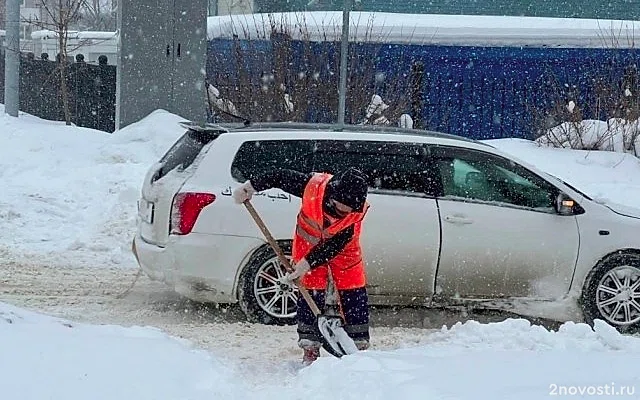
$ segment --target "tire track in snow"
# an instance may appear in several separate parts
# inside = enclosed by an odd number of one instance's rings
[[[119,300],[118,295],[126,291],[137,274],[136,269],[109,267],[71,267],[49,266],[44,263],[0,260],[0,300],[21,307],[63,318],[85,323],[149,326],[157,327],[174,336],[189,340],[197,347],[209,350],[215,355],[230,360],[246,362],[255,369],[271,369],[282,362],[295,362],[301,358],[301,350],[297,347],[295,326],[269,326],[247,322],[237,306],[217,306],[194,302],[179,296],[161,283],[154,282],[142,275],[129,293]],[[432,330],[417,328],[372,327],[372,349],[389,349],[422,343]]]

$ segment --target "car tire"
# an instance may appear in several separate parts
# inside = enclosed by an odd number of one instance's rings
[[[285,269],[274,252],[268,245],[256,251],[247,263],[239,278],[239,305],[249,321],[270,325],[291,325],[296,323],[296,303],[298,292],[297,288],[282,282],[285,273]],[[281,242],[280,245],[285,255],[291,260],[291,242]]]
[[[620,252],[609,256],[600,261],[588,275],[582,294],[581,303],[586,322],[592,325],[595,319],[601,319],[622,333],[637,332],[640,328],[640,253]]]

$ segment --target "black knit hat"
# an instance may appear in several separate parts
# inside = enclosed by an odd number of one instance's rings
[[[351,167],[340,174],[334,176],[330,182],[331,190],[331,198],[350,207],[355,211],[359,212],[363,210],[367,195],[368,186],[366,178],[363,172],[355,168]]]

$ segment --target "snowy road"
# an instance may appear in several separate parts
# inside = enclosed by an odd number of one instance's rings
[[[76,321],[98,324],[107,324],[151,326],[165,330],[169,334],[189,340],[199,347],[210,349],[215,355],[259,363],[267,361],[297,360],[300,356],[294,326],[281,327],[247,323],[237,307],[216,307],[192,302],[177,295],[160,283],[154,282],[142,275],[131,290],[123,296],[135,278],[137,270],[126,268],[53,267],[36,263],[1,261],[0,266],[0,300],[17,306]],[[372,322],[379,325],[372,328],[372,346],[376,349],[391,349],[421,342],[433,329],[414,327],[390,327],[397,324],[416,324],[414,316],[388,312],[373,311]],[[434,321],[434,327],[439,327],[438,322]]]
[[[43,398],[79,400],[91,397],[109,399],[229,398],[284,399],[372,399],[411,398],[454,399],[539,399],[547,396],[557,384],[570,389],[600,390],[605,384],[634,394],[638,376],[632,366],[640,348],[634,339],[622,337],[610,328],[601,327],[596,334],[585,326],[569,324],[557,334],[516,320],[493,326],[474,323],[434,334],[432,329],[375,326],[372,330],[374,350],[406,348],[395,352],[373,352],[353,356],[338,364],[329,356],[303,371],[295,368],[301,354],[295,344],[295,327],[277,327],[246,323],[233,306],[227,310],[205,307],[180,298],[162,286],[142,277],[125,297],[117,296],[127,290],[137,271],[131,268],[46,266],[30,262],[0,262],[0,302],[69,319],[72,329],[4,307],[16,323],[4,324],[2,332],[9,344],[9,358],[18,363],[0,373],[0,386],[15,394],[12,398],[39,399]],[[154,326],[173,336],[188,340],[211,355],[190,351],[167,339],[163,332],[146,330],[123,331],[118,326],[103,329],[80,325],[76,323]],[[385,316],[375,310],[374,321],[384,321]],[[339,387],[340,393],[327,392],[328,387]],[[495,376],[507,377],[496,385]],[[635,398],[625,393],[617,398]]]
[[[296,344],[295,326],[270,326],[248,323],[237,307],[218,307],[193,302],[177,295],[164,285],[150,280],[144,274],[139,278],[132,289],[128,291],[138,271],[131,268],[102,266],[96,267],[71,267],[49,266],[44,263],[7,261],[0,261],[0,301],[51,315],[76,321],[97,324],[114,324],[126,326],[151,326],[161,329],[174,336],[186,339],[220,357],[248,361],[250,365],[269,364],[286,360],[294,361],[300,359],[300,352]],[[396,349],[426,342],[428,334],[438,329],[444,324],[449,325],[456,322],[461,315],[424,310],[410,310],[393,311],[388,310],[372,310],[372,348],[380,350]],[[480,321],[499,320],[505,317],[473,317]]]

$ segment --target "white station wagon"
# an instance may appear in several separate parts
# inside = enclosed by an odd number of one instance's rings
[[[235,203],[230,194],[235,187],[257,173],[272,168],[289,168],[305,172],[316,171],[336,172],[352,165],[367,173],[370,187],[368,199],[371,206],[363,225],[362,239],[371,305],[443,307],[461,306],[503,309],[561,321],[591,322],[599,318],[623,331],[640,327],[640,211],[598,203],[568,184],[483,143],[441,133],[386,127],[348,126],[339,131],[332,125],[278,123],[234,127],[182,125],[188,130],[145,176],[139,206],[139,227],[132,246],[140,266],[151,279],[163,281],[180,294],[197,301],[239,304],[249,320],[269,324],[289,324],[295,321],[297,291],[282,281],[284,270],[245,207]],[[300,199],[275,188],[257,194],[251,202],[289,255]]]

